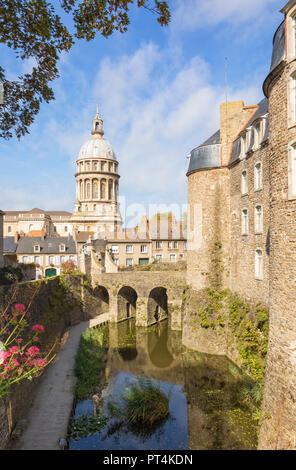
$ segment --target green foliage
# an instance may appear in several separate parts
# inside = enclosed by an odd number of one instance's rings
[[[25,135],[40,109],[40,105],[43,101],[48,102],[54,99],[54,93],[48,84],[60,76],[57,65],[61,52],[68,52],[74,44],[74,36],[78,39],[93,40],[98,33],[105,37],[109,37],[114,31],[126,32],[130,21],[129,16],[129,7],[133,4],[151,11],[157,15],[157,20],[161,26],[169,24],[170,12],[166,1],[160,0],[151,0],[152,4],[147,0],[61,0],[60,2],[43,0],[6,0],[0,3],[0,23],[1,27],[0,42],[6,45],[13,50],[18,58],[23,59],[33,58],[36,63],[31,73],[27,73],[18,77],[17,81],[10,81],[6,75],[4,69],[0,66],[0,79],[4,86],[4,104],[0,106],[0,137],[7,139],[11,138],[14,133],[19,138]],[[68,28],[57,13],[57,7],[62,9],[62,14],[71,16],[74,24]],[[69,31],[74,27],[75,35]],[[65,18],[65,23],[69,24],[69,19]]]
[[[0,285],[10,285],[15,282],[19,282],[23,280],[24,275],[22,270],[20,266],[15,267],[9,266],[1,268],[0,269]]]
[[[107,423],[108,419],[105,417],[100,415],[96,416],[89,414],[85,415],[81,415],[77,417],[72,419],[69,435],[70,439],[76,440],[90,436],[99,432],[104,428]]]
[[[89,328],[82,334],[78,350],[75,361],[75,373],[78,379],[75,392],[78,399],[81,400],[87,398],[92,395],[100,384],[105,365],[106,357],[106,351],[104,339],[104,328],[94,329]]]
[[[261,384],[263,383],[265,370],[268,340],[268,310],[259,305],[251,311],[250,306],[242,301],[236,296],[232,296],[230,300],[230,327],[237,339],[237,345],[240,358],[242,363],[246,370],[252,377],[255,381]]]
[[[123,397],[125,404],[125,408],[124,412],[128,420],[132,423],[143,424],[150,426],[154,425],[155,423],[168,417],[169,413],[169,399],[165,394],[148,379],[139,379],[138,383],[132,385],[127,393]]]

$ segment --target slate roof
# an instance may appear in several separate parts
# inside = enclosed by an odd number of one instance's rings
[[[70,254],[76,254],[77,252],[75,242],[73,237],[49,237],[44,239],[43,241],[41,237],[21,237],[18,242],[17,248],[16,250],[17,254],[37,254],[34,251],[34,245],[40,245],[40,254],[57,254],[61,253]],[[64,244],[66,248],[65,252],[61,252],[59,248],[60,244]]]
[[[4,237],[3,240],[3,253],[15,253],[17,248],[17,244],[15,242],[14,237]]]
[[[253,125],[257,119],[268,114],[268,100],[269,99],[265,98],[258,103],[258,108],[253,116],[250,121],[248,121],[244,128],[240,132],[239,136],[233,143],[231,155],[230,160],[230,164],[234,163],[235,161],[239,159],[241,152],[241,133],[245,130]],[[264,136],[262,138],[262,143],[268,139],[268,132],[269,128],[268,123],[268,117],[267,119]],[[254,130],[252,130],[250,139],[250,143],[249,147],[247,151],[251,150],[254,144]]]

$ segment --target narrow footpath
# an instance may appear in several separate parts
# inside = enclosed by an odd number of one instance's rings
[[[17,450],[60,450],[59,439],[66,437],[67,433],[68,424],[72,409],[76,379],[74,372],[75,357],[79,343],[81,335],[88,327],[95,326],[108,320],[108,315],[104,314],[92,320],[81,323],[72,327],[68,331],[68,338],[63,348],[58,354],[53,363],[49,365],[43,376],[36,394],[33,405],[30,410],[27,417],[28,425],[14,447]]]

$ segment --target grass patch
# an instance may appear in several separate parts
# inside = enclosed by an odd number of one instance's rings
[[[75,393],[78,400],[82,400],[87,398],[94,394],[101,383],[103,372],[105,368],[107,347],[106,349],[105,336],[107,330],[103,328],[97,329],[92,329],[88,329],[82,334],[75,362],[75,373],[78,379],[76,386]]]
[[[160,389],[147,380],[140,380],[138,384],[131,385],[129,392],[122,397],[125,403],[125,412],[128,419],[131,423],[143,424],[151,426],[169,416],[169,399]]]

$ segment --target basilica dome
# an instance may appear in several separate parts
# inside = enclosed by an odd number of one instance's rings
[[[81,159],[87,159],[96,158],[109,159],[116,160],[116,156],[114,151],[110,143],[105,139],[99,135],[94,135],[85,142],[82,146],[80,150],[78,158]]]

